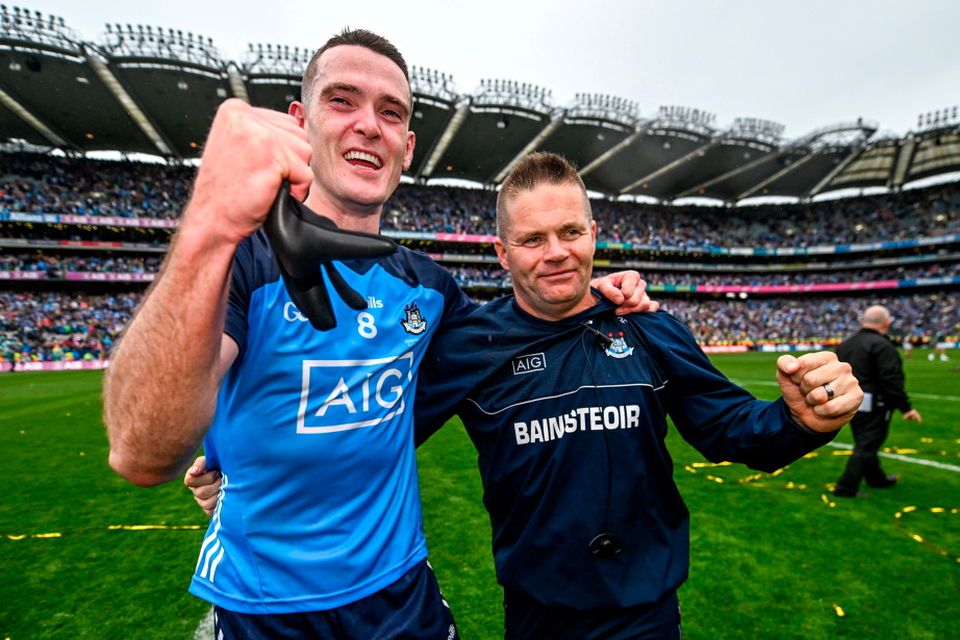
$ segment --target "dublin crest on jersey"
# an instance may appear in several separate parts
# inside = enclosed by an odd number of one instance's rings
[[[608,356],[619,359],[623,359],[633,354],[634,348],[628,346],[625,340],[623,332],[619,332],[616,336],[612,333],[608,333],[608,335],[612,340],[612,342],[605,352]]]
[[[422,316],[420,311],[416,303],[413,303],[404,307],[406,317],[401,323],[405,331],[411,334],[420,334],[425,331],[427,324],[426,320]]]

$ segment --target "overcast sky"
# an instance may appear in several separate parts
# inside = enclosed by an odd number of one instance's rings
[[[536,84],[553,90],[556,105],[567,105],[577,92],[608,93],[638,102],[643,117],[653,116],[660,105],[685,105],[716,113],[719,127],[729,126],[735,117],[756,117],[783,123],[789,140],[821,126],[862,117],[879,122],[881,130],[902,134],[916,127],[917,114],[960,104],[960,45],[957,38],[960,4],[957,0],[623,0],[492,0],[465,2],[431,0],[422,2],[259,0],[134,2],[130,0],[33,0],[16,5],[63,17],[84,41],[101,42],[105,23],[149,24],[209,36],[226,60],[239,60],[250,42],[315,48],[343,26],[370,28],[393,40],[409,63],[452,74],[459,92],[474,92],[481,78],[503,78]]]

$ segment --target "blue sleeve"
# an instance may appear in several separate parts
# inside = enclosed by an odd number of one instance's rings
[[[707,459],[714,462],[726,461],[746,464],[752,468],[769,472],[780,468],[832,440],[836,433],[820,434],[806,429],[795,422],[782,399],[772,402],[761,401],[729,380],[713,366],[685,325],[668,314],[657,314],[667,321],[641,322],[641,329],[667,379],[666,409],[681,435]]]

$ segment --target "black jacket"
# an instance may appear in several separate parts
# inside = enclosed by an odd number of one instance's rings
[[[836,349],[839,360],[849,363],[864,393],[874,393],[875,404],[889,409],[894,408],[902,412],[910,411],[912,407],[905,390],[902,363],[895,346],[887,337],[875,330],[862,327],[858,332],[847,339]]]

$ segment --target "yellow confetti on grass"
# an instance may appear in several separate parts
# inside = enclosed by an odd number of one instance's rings
[[[844,610],[841,606],[837,604],[833,604],[833,607],[837,616],[840,617],[845,617],[845,614],[846,615]]]
[[[202,527],[198,525],[116,525],[111,525],[107,527],[110,530],[129,530],[133,531],[156,530],[196,530]]]
[[[912,531],[908,530],[902,521],[904,514],[915,512],[921,510],[916,506],[908,506],[903,508],[895,514],[894,519],[895,526],[911,539],[922,544],[927,548],[945,558],[953,558],[956,562],[960,562],[960,555],[943,548],[938,545],[931,542],[924,537]],[[934,514],[960,514],[960,508],[930,507],[922,510]]]
[[[112,531],[123,530],[127,531],[178,530],[195,530],[206,529],[206,525],[108,525],[105,530]],[[19,541],[27,539],[42,539],[61,538],[66,534],[59,532],[49,532],[47,533],[21,534],[0,534],[0,538],[4,538],[14,541]],[[70,534],[76,534],[89,533],[100,530],[98,527],[74,532],[67,532]]]

